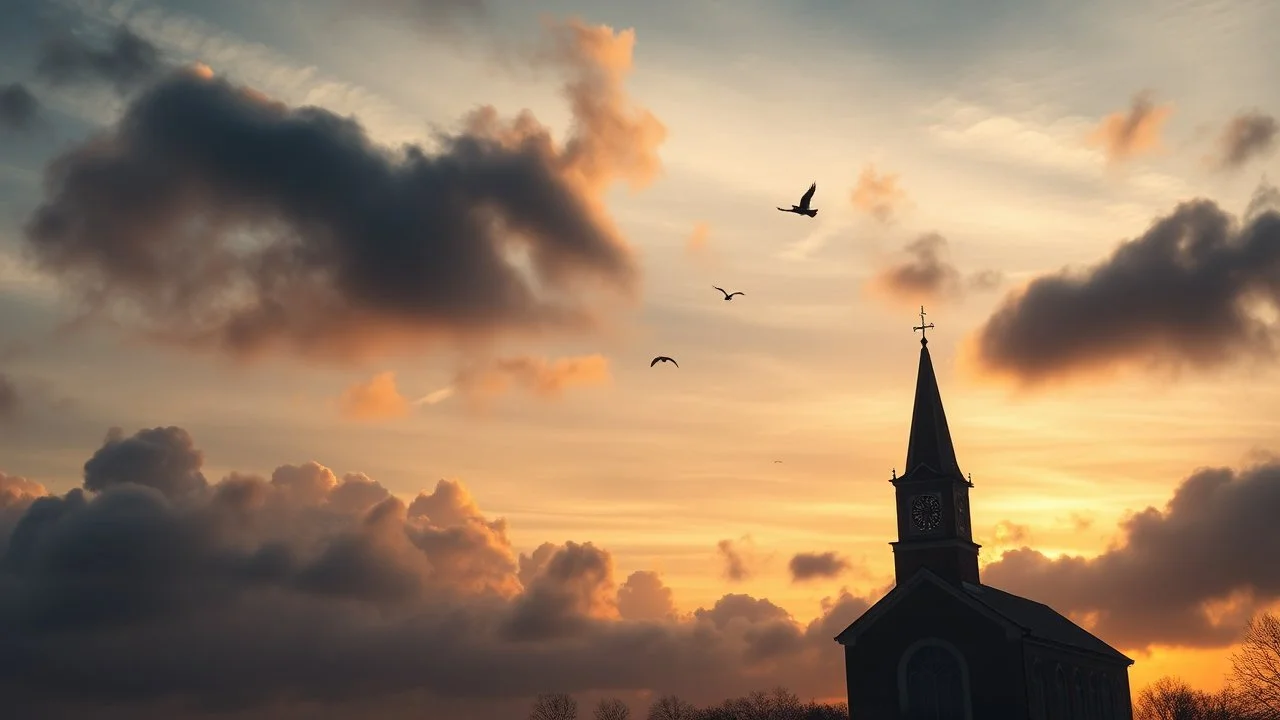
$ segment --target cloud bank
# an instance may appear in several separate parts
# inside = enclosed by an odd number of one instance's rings
[[[634,300],[640,279],[636,260],[605,209],[604,194],[618,180],[641,188],[661,170],[656,150],[665,137],[665,127],[648,111],[634,107],[622,87],[631,65],[635,34],[573,22],[551,26],[551,40],[537,60],[564,70],[574,129],[562,144],[527,111],[508,121],[488,106],[465,117],[463,131],[438,137],[439,149],[380,147],[357,122],[315,107],[292,108],[195,67],[170,73],[133,97],[119,123],[59,156],[46,170],[46,196],[26,225],[27,246],[38,265],[74,291],[85,303],[151,338],[248,358],[271,350],[339,361],[410,345],[455,341],[467,346],[503,333],[587,331],[607,320],[611,300]],[[66,67],[99,67],[85,59]]]

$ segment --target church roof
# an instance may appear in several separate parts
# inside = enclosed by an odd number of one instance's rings
[[[976,586],[969,583],[962,583],[962,587],[968,594],[1025,629],[1031,637],[1108,656],[1132,664],[1133,660],[1048,606],[1038,602],[1009,593],[987,585]]]
[[[910,477],[913,472],[925,468],[933,472],[929,474],[963,476],[959,468],[926,339],[922,338],[918,373],[905,470],[901,477]]]
[[[910,595],[915,588],[927,583],[939,587],[977,612],[994,620],[1008,631],[1010,639],[1022,637],[1106,657],[1132,666],[1132,660],[1046,605],[985,585],[962,584],[958,587],[944,580],[928,569],[920,569],[905,583],[896,586],[837,636],[834,640],[846,646],[855,644],[857,637],[874,625],[904,598]]]

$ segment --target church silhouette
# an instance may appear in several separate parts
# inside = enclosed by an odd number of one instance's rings
[[[1048,606],[980,583],[977,544],[973,543],[968,498],[972,484],[959,468],[927,344],[922,307],[921,349],[906,463],[903,473],[892,478],[896,496],[898,540],[892,544],[897,585],[834,639],[844,647],[850,720],[1133,720],[1128,673],[1132,660]]]

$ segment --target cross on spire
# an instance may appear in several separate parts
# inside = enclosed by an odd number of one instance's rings
[[[926,330],[934,328],[932,323],[925,324],[925,318],[926,314],[923,306],[921,306],[920,313],[921,321],[921,325],[913,327],[913,331],[921,331],[921,341],[922,345],[927,345],[927,339],[925,335]]]

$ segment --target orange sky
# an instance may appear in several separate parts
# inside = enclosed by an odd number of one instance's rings
[[[181,71],[145,81],[175,91],[148,97],[116,76],[76,84],[28,74],[36,46],[0,51],[0,68],[37,92],[45,135],[0,135],[0,366],[17,397],[0,440],[0,474],[37,481],[55,495],[81,485],[107,431],[178,426],[191,433],[207,482],[309,461],[374,480],[408,507],[442,478],[459,481],[476,501],[456,527],[506,520],[494,552],[511,556],[502,587],[535,587],[517,566],[543,544],[588,543],[609,553],[612,569],[576,578],[584,617],[608,616],[609,592],[637,571],[657,571],[682,615],[711,608],[728,593],[769,599],[804,629],[843,590],[873,602],[892,580],[893,498],[890,474],[904,463],[918,352],[919,304],[927,304],[931,350],[961,468],[973,475],[972,516],[984,566],[1024,547],[1060,578],[1071,555],[1088,559],[1087,579],[1102,588],[1128,564],[1172,584],[1179,536],[1229,544],[1237,500],[1271,488],[1280,393],[1270,381],[1278,298],[1266,282],[1276,263],[1262,239],[1271,229],[1247,208],[1277,168],[1264,121],[1280,99],[1248,51],[1277,9],[1242,2],[1229,22],[1194,2],[1151,30],[1136,10],[1088,5],[1088,23],[1011,15],[1007,48],[964,19],[911,31],[910,50],[848,40],[864,26],[902,29],[902,17],[832,15],[816,29],[766,6],[730,18],[720,9],[557,6],[542,20],[510,7],[442,35],[393,9],[232,10],[202,18],[168,4],[66,2],[86,28],[104,32],[123,20]],[[1194,637],[1132,628],[1152,649],[1101,635],[1134,658],[1133,689],[1169,673],[1211,690],[1229,669],[1231,616]],[[212,142],[225,103],[227,127],[286,128],[304,105],[360,122],[365,141],[313,126],[306,173],[279,157],[256,165]],[[1167,616],[1199,617],[1198,605],[1266,585],[1269,570],[1215,555],[1188,559],[1188,567],[1233,567]],[[41,186],[48,162],[61,154],[65,173],[112,159],[149,202],[131,216],[125,181]],[[1195,512],[1167,505],[1202,468],[1232,468],[1233,480]],[[849,563],[835,576],[795,583],[787,567],[795,554],[827,552]],[[1124,42],[1073,30],[1041,49],[1011,38],[1086,25],[1128,35]],[[816,180],[816,218],[779,214]],[[1072,592],[1047,585],[1041,600],[1067,612]],[[727,578],[724,540],[738,551],[745,577]],[[1182,42],[1211,20],[1222,37]],[[412,142],[437,166],[395,154]],[[292,151],[278,139],[245,158]],[[208,103],[191,115],[174,109],[189,96]],[[405,526],[442,520],[406,510]],[[83,278],[110,280],[101,301]],[[713,285],[746,293],[726,303]],[[68,324],[84,306],[105,311]]]

